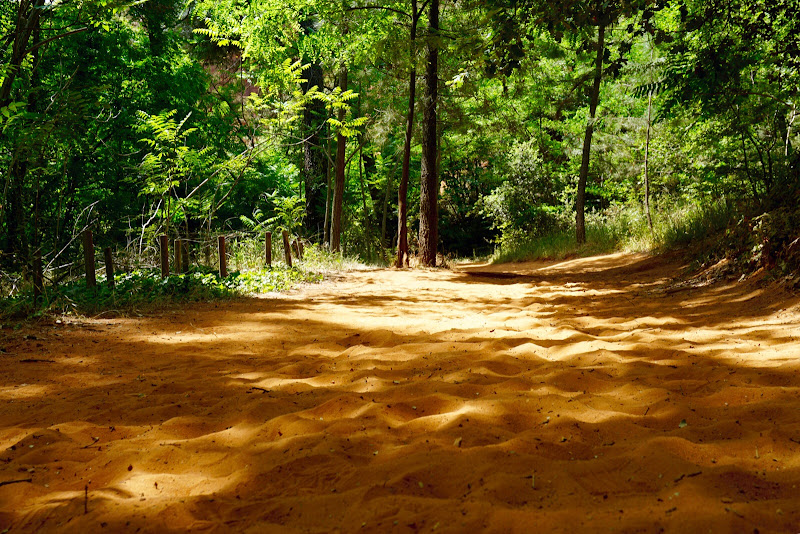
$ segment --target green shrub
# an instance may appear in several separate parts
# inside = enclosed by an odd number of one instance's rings
[[[558,180],[545,163],[534,140],[516,144],[509,150],[504,182],[481,200],[481,214],[491,220],[493,229],[500,231],[499,243],[503,244],[524,241],[530,237],[540,237],[565,230],[569,227],[569,218],[564,207],[557,196]]]

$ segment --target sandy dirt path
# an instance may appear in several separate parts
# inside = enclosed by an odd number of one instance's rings
[[[202,305],[141,318],[97,319],[0,333],[0,532],[800,532],[800,316],[797,299],[772,289],[737,283],[679,290],[668,286],[680,265],[659,257],[613,255],[558,263],[460,267],[450,271],[364,271],[279,296]]]

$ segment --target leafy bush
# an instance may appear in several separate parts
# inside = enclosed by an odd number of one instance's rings
[[[545,164],[534,141],[529,141],[516,144],[508,154],[506,181],[482,199],[482,214],[491,219],[493,227],[501,232],[499,240],[501,245],[560,232],[567,229],[569,224],[565,209],[556,196],[558,181]]]

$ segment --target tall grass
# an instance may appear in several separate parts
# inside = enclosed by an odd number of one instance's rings
[[[613,208],[606,213],[605,217],[613,232],[619,239],[620,249],[631,251],[662,251],[685,245],[708,236],[728,226],[735,217],[735,213],[729,204],[721,200],[709,204],[693,203],[672,203],[656,207],[652,214],[653,228],[649,228],[643,209],[638,205],[618,207]]]
[[[303,260],[299,261],[294,257],[294,248],[292,248],[293,265],[303,270],[321,273],[361,269],[365,267],[357,258],[331,252],[317,244],[307,244],[304,248]],[[228,244],[229,266],[235,270],[244,271],[258,270],[267,268],[263,236],[256,237],[244,236],[232,241]],[[273,235],[272,246],[272,260],[273,266],[285,265],[285,253],[282,238],[278,235]]]
[[[316,244],[305,247],[303,262],[304,268],[320,273],[326,273],[359,270],[368,267],[357,258],[340,254],[333,253]]]
[[[578,245],[576,241],[574,223],[570,226],[543,236],[510,240],[501,244],[491,258],[496,263],[589,256],[620,251],[662,251],[674,248],[705,237],[728,226],[735,215],[731,207],[721,200],[710,204],[689,202],[664,204],[652,210],[653,228],[649,227],[643,208],[637,204],[615,205],[602,212],[587,214],[586,233],[586,243]]]

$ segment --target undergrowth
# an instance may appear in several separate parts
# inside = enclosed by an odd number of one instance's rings
[[[574,223],[566,228],[538,237],[514,239],[501,243],[491,259],[497,263],[543,259],[563,259],[571,257],[583,257],[620,251],[665,251],[711,235],[725,228],[734,216],[731,208],[722,201],[709,205],[702,205],[694,203],[664,205],[652,210],[653,225],[651,230],[643,209],[637,205],[615,205],[602,212],[586,214],[586,243],[580,245],[576,243]]]
[[[366,267],[358,259],[340,254],[331,253],[315,243],[305,248],[303,260],[303,268],[309,270],[320,273],[324,273],[357,270]]]
[[[198,265],[202,258],[193,256],[191,272],[161,277],[157,254],[137,254],[135,250],[121,249],[114,254],[126,272],[116,273],[114,288],[108,286],[106,278],[98,272],[96,288],[89,288],[82,276],[71,277],[56,286],[49,284],[35,302],[31,284],[17,285],[14,292],[0,295],[0,318],[36,318],[46,315],[73,314],[84,315],[141,313],[152,309],[190,302],[225,299],[285,290],[299,283],[312,283],[321,281],[327,273],[359,269],[365,267],[355,259],[332,253],[315,244],[305,246],[302,260],[293,259],[293,267],[289,268],[285,262],[282,242],[273,239],[272,265],[267,267],[263,246],[263,236],[242,235],[230,240],[227,254],[230,273],[223,279],[218,274],[218,259],[212,254],[207,254],[203,265]],[[45,272],[45,279],[56,279],[56,272]],[[200,251],[203,247],[197,246],[195,250]]]
[[[25,291],[0,302],[0,317],[28,316],[33,318],[47,314],[65,314],[94,315],[100,313],[127,314],[182,303],[219,299],[227,299],[249,295],[284,290],[299,282],[319,282],[322,278],[321,274],[303,269],[276,268],[232,273],[221,279],[217,273],[200,270],[183,274],[174,274],[161,279],[160,272],[154,269],[144,269],[116,275],[114,288],[110,287],[104,277],[98,278],[96,287],[90,288],[81,280],[68,283],[53,291],[46,291],[35,303],[32,291]]]
[[[782,207],[766,211],[754,209],[737,211],[729,204],[721,200],[711,204],[689,203],[662,205],[652,211],[652,230],[642,208],[636,205],[616,205],[603,212],[587,215],[587,243],[580,245],[576,244],[574,227],[533,238],[510,240],[501,244],[491,259],[497,263],[543,259],[554,260],[622,251],[661,252],[683,248],[692,261],[690,271],[696,272],[717,264],[724,265],[714,276],[738,277],[746,276],[761,269],[769,273],[771,278],[784,277],[791,285],[800,286],[800,206]]]
[[[716,276],[739,277],[763,270],[769,280],[783,278],[789,286],[800,287],[800,206],[784,207],[756,214],[743,214],[735,217],[724,230],[693,245],[694,271],[718,265]]]

